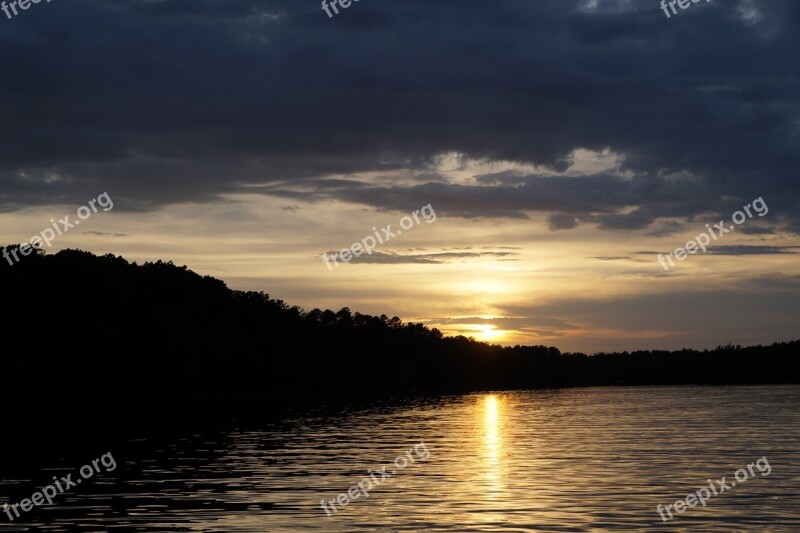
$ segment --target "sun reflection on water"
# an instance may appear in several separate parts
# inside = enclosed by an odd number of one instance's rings
[[[503,488],[502,467],[501,469],[502,441],[501,429],[502,419],[502,403],[496,395],[491,394],[484,397],[483,401],[484,409],[484,422],[483,426],[484,438],[484,451],[485,477],[487,481],[490,494],[501,492]]]

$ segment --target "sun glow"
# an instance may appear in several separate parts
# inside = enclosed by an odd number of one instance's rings
[[[506,331],[497,329],[496,326],[488,324],[484,324],[482,325],[472,325],[471,330],[475,333],[475,337],[477,340],[489,342],[501,339],[506,335]]]

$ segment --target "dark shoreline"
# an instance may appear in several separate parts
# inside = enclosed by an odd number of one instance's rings
[[[11,266],[0,263],[0,293],[16,306],[6,317],[1,359],[5,380],[0,399],[6,406],[55,406],[59,408],[102,405],[122,409],[158,405],[213,405],[221,402],[315,404],[356,399],[466,393],[493,390],[533,390],[570,387],[615,386],[779,384],[800,383],[800,340],[748,347],[728,345],[709,350],[645,350],[617,353],[563,353],[553,346],[498,346],[463,337],[445,337],[440,331],[394,317],[365,315],[346,308],[337,311],[314,309],[308,312],[262,293],[229,290],[223,282],[162,261],[140,265],[112,255],[99,256],[76,250],[67,250],[49,256],[40,251]]]

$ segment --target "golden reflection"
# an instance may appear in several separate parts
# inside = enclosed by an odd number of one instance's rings
[[[484,452],[485,476],[492,492],[500,492],[502,489],[502,467],[501,463],[502,451],[502,437],[501,433],[502,415],[502,401],[495,395],[491,394],[484,397],[484,422],[483,426],[484,432]]]

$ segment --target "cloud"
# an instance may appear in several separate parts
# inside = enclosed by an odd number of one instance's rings
[[[668,219],[686,219],[708,212],[729,213],[761,195],[770,203],[770,225],[781,223],[786,231],[800,231],[800,183],[794,178],[800,162],[800,82],[793,73],[793,58],[784,52],[800,45],[800,10],[794,2],[770,0],[705,5],[676,24],[665,21],[658,7],[624,1],[540,0],[362,2],[331,20],[316,5],[287,0],[177,0],[161,2],[87,0],[79,3],[54,3],[25,13],[0,35],[0,212],[53,203],[77,204],[105,189],[114,196],[117,210],[147,210],[170,204],[220,201],[230,192],[261,192],[301,201],[336,199],[396,210],[431,201],[454,217],[526,219],[531,212],[547,212],[552,230],[592,224],[609,231],[638,231]],[[464,161],[518,162],[548,169],[548,173],[484,176],[471,182],[437,167],[439,154],[460,153]],[[577,150],[616,153],[621,165],[613,172],[564,177],[578,166]],[[410,171],[414,179],[378,187],[358,184],[354,176],[383,176]]]
[[[788,245],[784,246],[770,245],[714,245],[708,247],[707,254],[726,255],[764,255],[787,254],[795,254],[794,249],[800,248],[800,246],[794,246]],[[671,252],[643,251],[637,251],[636,254],[641,255],[655,256],[659,254],[667,254]]]
[[[450,325],[463,324],[488,324],[497,326],[500,329],[510,329],[539,327],[544,326],[557,328],[570,329],[575,328],[570,323],[564,320],[540,316],[529,316],[527,317],[493,317],[489,318],[477,317],[437,318],[428,319],[426,322]]]
[[[102,236],[123,237],[129,237],[129,235],[124,233],[117,233],[105,232],[97,231],[91,230],[93,231],[87,231],[83,233],[85,233],[98,236]]]
[[[557,230],[572,229],[576,227],[578,223],[576,217],[572,215],[564,213],[556,213],[548,217],[548,227],[552,230]]]
[[[507,258],[519,254],[512,252],[443,252],[419,254],[406,254],[390,252],[382,252],[373,250],[372,254],[363,254],[357,257],[353,256],[349,263],[390,264],[433,264],[459,262],[467,260],[491,258]],[[337,260],[339,251],[327,251],[327,255],[331,256],[337,253]]]
[[[785,254],[797,254],[792,250],[800,248],[800,246],[778,246],[756,245],[720,245],[709,248],[708,253],[720,255],[762,255]]]

